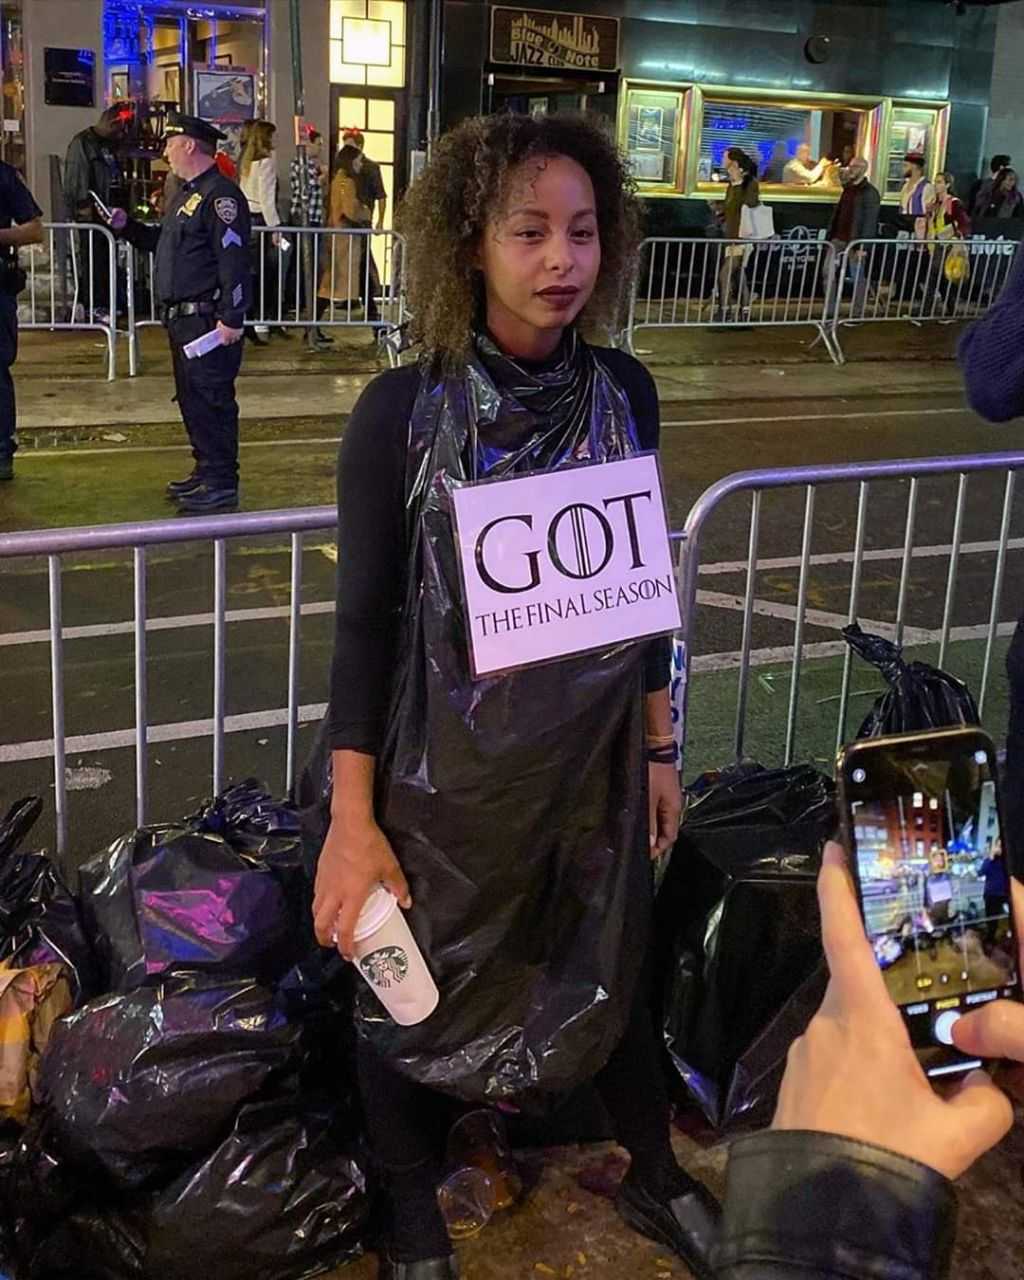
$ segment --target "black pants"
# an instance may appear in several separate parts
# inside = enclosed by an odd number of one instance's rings
[[[639,984],[632,1017],[626,1033],[606,1065],[594,1077],[593,1082],[612,1120],[617,1141],[629,1151],[638,1167],[644,1163],[656,1170],[672,1159],[670,1141],[670,1108],[648,996],[647,980]],[[446,1134],[458,1104],[429,1088],[403,1077],[360,1039],[358,1051],[359,1082],[370,1141],[376,1157],[389,1173],[399,1173],[421,1167],[436,1169],[443,1158]]]
[[[253,267],[252,297],[258,323],[270,326],[277,325],[284,317],[286,299],[282,296],[287,278],[287,267],[282,261],[282,250],[274,245],[272,233],[252,235],[250,250]],[[252,216],[252,227],[266,227],[265,218],[260,213]]]
[[[191,360],[184,356],[183,347],[212,328],[215,324],[209,316],[188,316],[169,321],[167,325],[174,369],[176,396],[192,449],[196,469],[210,489],[235,489],[238,483],[238,440],[239,414],[235,391],[235,381],[241,365],[242,343],[219,347],[202,356]]]
[[[108,241],[103,235],[82,231],[75,234],[75,259],[77,270],[78,302],[84,309],[87,319],[91,319],[96,310],[103,310],[113,315],[117,308],[112,304]],[[114,289],[118,288],[116,261]]]
[[[1002,791],[1007,830],[1004,836],[1004,849],[1009,851],[1009,869],[1018,876],[1024,876],[1024,615],[1019,622],[1007,656],[1007,670],[1009,681],[1009,717],[1004,784]]]
[[[11,368],[17,356],[18,340],[17,307],[16,298],[10,294],[0,294],[0,459],[9,460],[17,448],[15,436],[16,422],[16,411],[15,392]]]

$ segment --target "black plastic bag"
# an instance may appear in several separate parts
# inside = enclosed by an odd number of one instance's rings
[[[821,988],[814,980],[823,960],[815,888],[823,843],[836,829],[833,783],[808,765],[768,771],[745,763],[695,785],[698,798],[691,803],[657,901],[657,957],[662,986],[661,1015],[665,1044],[686,1090],[718,1129],[761,1123],[770,1118],[789,1045],[801,1033],[820,1002]]]
[[[337,1106],[301,1105],[294,1095],[246,1105],[239,1111],[231,1133],[198,1165],[155,1195],[147,1225],[147,1273],[162,1280],[192,1280],[198,1274],[216,1275],[217,1280],[294,1280],[336,1267],[358,1256],[371,1202],[364,1162],[353,1143],[338,1139],[334,1124]]]
[[[307,948],[298,901],[289,897],[288,887],[260,856],[239,853],[220,836],[175,826],[146,827],[120,838],[104,853],[80,869],[83,908],[105,970],[106,990],[127,991],[172,973],[202,972],[220,977],[249,977],[270,984],[297,962]]]
[[[99,990],[95,955],[82,923],[78,904],[61,878],[54,863],[43,853],[21,853],[17,851],[41,813],[43,801],[38,797],[28,797],[13,804],[0,824],[0,959],[10,966],[23,968],[41,964],[62,963],[71,974],[73,994],[76,1004],[81,1004]]]
[[[58,1154],[83,1170],[100,1169],[121,1187],[139,1188],[175,1174],[191,1159],[205,1150],[229,1124],[239,1105],[250,1099],[270,1080],[293,1065],[300,1028],[286,1022],[269,991],[248,981],[214,984],[197,976],[170,980],[162,986],[99,998],[56,1025],[42,1062],[41,1081],[43,1105],[51,1121]]]
[[[968,687],[952,675],[922,661],[904,662],[901,647],[889,640],[863,631],[857,623],[844,627],[842,635],[853,651],[880,671],[890,687],[876,701],[857,733],[859,739],[960,725],[975,725],[980,723],[978,708]]]

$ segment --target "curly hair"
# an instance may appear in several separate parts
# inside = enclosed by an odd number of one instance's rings
[[[635,185],[614,142],[597,118],[568,113],[536,118],[511,113],[468,119],[440,139],[429,164],[412,186],[397,213],[396,227],[407,240],[405,268],[413,338],[447,363],[457,362],[468,348],[474,325],[480,322],[483,290],[476,252],[488,222],[506,206],[514,173],[524,161],[564,155],[578,162],[593,183],[602,260],[595,289],[579,320],[588,331],[618,320],[625,289],[637,261],[641,213]]]

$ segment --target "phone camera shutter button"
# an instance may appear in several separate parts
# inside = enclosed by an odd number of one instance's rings
[[[933,1029],[935,1039],[942,1045],[953,1046],[952,1028],[962,1015],[959,1010],[948,1010],[939,1014],[935,1019]]]

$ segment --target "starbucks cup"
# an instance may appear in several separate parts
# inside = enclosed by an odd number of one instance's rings
[[[354,960],[359,971],[396,1023],[405,1026],[415,1025],[427,1019],[438,1006],[439,993],[396,898],[379,884],[367,900],[359,916],[354,933]]]

